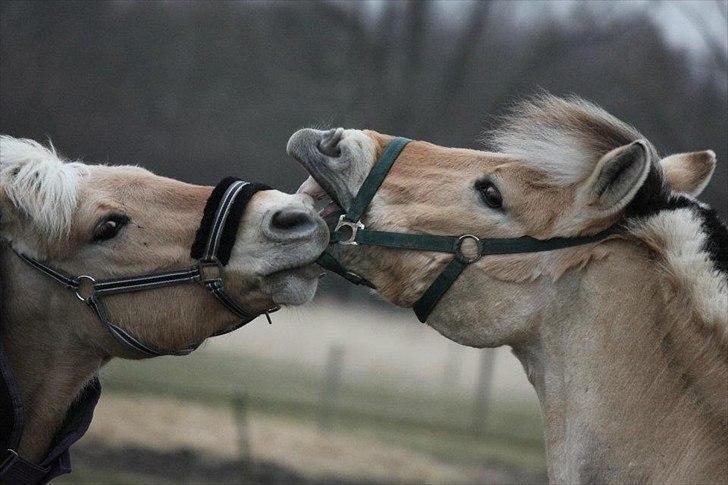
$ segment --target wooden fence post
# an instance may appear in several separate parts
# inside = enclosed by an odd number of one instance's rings
[[[480,357],[479,374],[475,392],[474,405],[474,409],[472,425],[472,429],[475,434],[480,435],[484,434],[487,424],[488,401],[490,396],[490,390],[492,379],[495,356],[495,350],[487,349],[481,351]]]
[[[241,389],[234,389],[232,393],[232,405],[236,427],[238,450],[239,460],[244,465],[252,462],[247,410],[248,403],[246,394]]]
[[[444,394],[449,394],[458,386],[461,377],[462,363],[462,352],[460,347],[453,343],[451,345],[448,341],[446,349],[445,365],[444,366],[441,385],[441,392]]]
[[[330,347],[327,358],[323,383],[320,399],[319,414],[319,429],[326,430],[330,429],[332,421],[336,411],[336,404],[341,384],[343,368],[344,352],[343,345],[335,344]]]

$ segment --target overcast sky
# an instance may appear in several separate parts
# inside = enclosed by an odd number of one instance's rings
[[[728,27],[720,14],[719,9],[728,10],[728,0],[614,0],[609,2],[600,0],[508,0],[510,8],[516,5],[514,22],[538,22],[546,19],[555,18],[563,22],[569,22],[574,9],[582,7],[586,4],[596,10],[602,9],[607,18],[617,18],[624,15],[628,15],[636,10],[645,10],[651,13],[657,21],[667,39],[677,47],[685,49],[695,55],[702,55],[707,53],[705,35],[709,35],[712,42],[728,51]],[[460,22],[465,19],[475,0],[436,0],[436,5],[443,13],[443,21]],[[385,0],[368,0],[367,9],[370,14],[378,15]]]

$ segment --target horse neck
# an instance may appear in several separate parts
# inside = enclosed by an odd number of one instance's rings
[[[696,330],[698,323],[682,297],[668,290],[662,271],[642,255],[621,254],[593,264],[584,273],[571,272],[558,282],[562,294],[567,295],[559,310],[543,319],[535,342],[514,348],[538,394],[545,420],[550,479],[557,482],[666,481],[700,482],[724,479],[728,472],[724,459],[728,451],[726,412],[728,372],[725,349]]]
[[[6,248],[0,256],[1,292],[0,337],[22,397],[24,426],[18,453],[28,460],[38,462],[43,459],[55,434],[62,424],[70,406],[83,387],[95,374],[106,358],[99,350],[87,346],[82,340],[79,322],[74,322],[72,315],[57,311],[57,299],[58,289],[32,272]]]

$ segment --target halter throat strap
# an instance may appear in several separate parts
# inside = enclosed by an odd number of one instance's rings
[[[395,138],[386,147],[365,180],[346,213],[341,216],[337,225],[331,235],[331,243],[346,245],[370,245],[402,250],[428,251],[453,254],[454,256],[433,282],[413,305],[413,310],[420,321],[424,323],[440,300],[467,267],[484,256],[543,252],[599,242],[622,231],[617,225],[593,235],[572,237],[557,237],[541,240],[526,236],[515,238],[494,238],[482,239],[470,234],[456,236],[425,234],[399,233],[366,229],[361,219],[400,154],[411,140],[404,138]],[[355,284],[361,284],[374,288],[373,284],[364,278],[348,270],[327,251],[318,261],[321,266],[338,274]],[[469,239],[472,251],[465,252],[463,246]]]
[[[177,349],[164,349],[143,341],[110,320],[103,297],[115,294],[137,292],[182,284],[199,283],[221,304],[241,321],[211,336],[215,336],[230,332],[254,320],[260,314],[249,312],[225,291],[224,276],[224,267],[229,261],[241,219],[247,205],[256,192],[271,189],[263,184],[251,183],[230,177],[220,182],[208,199],[190,256],[198,262],[195,266],[169,271],[98,280],[88,275],[71,276],[45,263],[13,249],[16,255],[28,265],[75,293],[76,297],[89,306],[110,334],[125,347],[149,357],[165,355],[186,355],[198,348],[202,341]],[[279,308],[274,308],[264,312],[270,323],[269,314]]]

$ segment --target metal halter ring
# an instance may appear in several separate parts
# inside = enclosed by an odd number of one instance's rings
[[[345,227],[349,228],[351,234],[347,239],[337,242],[343,245],[359,245],[355,240],[358,230],[365,228],[364,224],[359,221],[353,222],[346,220],[346,214],[342,214],[334,230],[335,233],[339,231],[340,228]]]
[[[198,275],[197,280],[202,284],[212,283],[218,281],[223,283],[223,268],[221,263],[215,258],[204,260],[198,260]]]
[[[456,242],[455,247],[455,257],[459,260],[464,263],[469,264],[473,263],[479,260],[482,256],[482,248],[480,243],[480,239],[474,235],[466,234],[459,237]],[[477,249],[477,253],[475,256],[471,257],[466,256],[463,252],[463,244],[467,239],[471,239],[475,242]]]
[[[77,277],[78,286],[75,290],[75,295],[79,300],[83,302],[87,302],[94,296],[95,292],[95,285],[96,281],[93,277],[86,275],[81,275]]]

